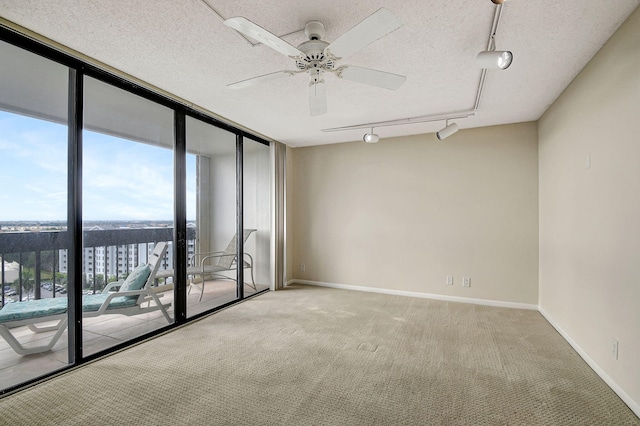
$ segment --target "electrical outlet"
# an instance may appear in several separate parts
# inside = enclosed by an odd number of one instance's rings
[[[305,272],[306,271],[306,267],[304,263],[300,264],[300,270],[301,272]]]
[[[611,341],[611,353],[612,357],[616,360],[618,360],[618,350],[619,342],[614,338],[612,338]]]
[[[448,285],[453,285],[454,283],[454,277],[452,276],[447,276],[446,283]]]
[[[463,277],[462,287],[470,287],[470,278],[468,277]]]

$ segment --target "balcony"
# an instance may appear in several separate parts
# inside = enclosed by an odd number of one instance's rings
[[[2,304],[37,298],[65,297],[66,286],[61,278],[64,274],[59,271],[60,261],[59,252],[68,246],[68,234],[64,231],[58,232],[0,233],[0,256],[11,255],[26,260],[33,259],[33,267],[23,266],[19,268],[18,284],[9,286],[12,291],[2,292]],[[83,294],[99,293],[105,284],[100,281],[94,262],[85,262],[87,255],[98,250],[104,250],[107,266],[116,259],[118,247],[126,246],[127,251],[143,248],[147,251],[138,252],[137,259],[145,262],[155,243],[161,241],[173,241],[173,228],[140,228],[142,229],[88,230],[83,232],[83,265],[91,265],[93,271],[83,271],[85,276]],[[135,316],[109,315],[83,319],[83,355],[95,353],[168,325],[160,311]],[[39,354],[24,356],[17,355],[4,339],[0,339],[0,390],[22,383],[66,366],[68,342],[66,331],[51,351]],[[236,283],[229,280],[205,281],[203,296],[200,300],[200,288],[193,288],[187,296],[187,313],[190,317],[236,300]],[[55,332],[33,333],[24,325],[11,330],[22,343],[27,345],[38,345],[40,340],[45,341]],[[162,279],[156,281],[157,290],[163,303],[172,302],[174,297],[173,284],[170,277],[166,282]],[[172,250],[161,263],[161,270],[172,269]],[[189,247],[195,247],[195,229],[189,228]],[[116,272],[117,278],[121,278],[132,269],[129,264],[124,270],[120,269]],[[44,265],[43,258],[51,258],[50,253],[58,253],[55,262]],[[255,294],[256,290],[245,285],[245,295]],[[269,285],[257,284],[257,291],[265,290]],[[173,317],[173,303],[168,313]],[[3,261],[2,276],[6,276]],[[15,292],[13,296],[5,295]]]
[[[67,262],[64,253],[69,246],[69,237],[67,231],[0,233],[0,255],[4,260],[8,254],[17,255],[17,262],[20,266],[18,277],[18,284],[12,289],[16,294],[9,299],[4,291],[0,297],[0,305],[7,303],[34,298],[55,297],[57,292],[51,292],[44,283],[46,282],[56,286],[61,275],[66,275]],[[165,227],[161,228],[136,228],[109,230],[83,230],[83,254],[82,265],[92,265],[91,270],[82,270],[86,281],[83,289],[98,293],[104,286],[96,277],[101,274],[105,280],[111,279],[118,280],[130,272],[138,263],[145,262],[150,252],[150,244],[162,241],[172,242],[174,228]],[[117,259],[118,247],[126,247],[126,252],[143,247],[146,253],[139,253],[138,262],[118,263]],[[96,271],[96,262],[88,262],[89,256],[95,257],[96,249],[104,250],[104,268]],[[11,284],[6,278],[5,265],[3,261],[0,265],[0,277],[3,287]],[[170,269],[173,262],[169,249],[160,268]],[[51,254],[49,260],[54,260],[48,265],[42,265],[43,253]],[[189,228],[187,238],[195,240],[195,230]],[[29,269],[24,268],[24,263],[32,259]],[[43,280],[43,274],[48,278]]]

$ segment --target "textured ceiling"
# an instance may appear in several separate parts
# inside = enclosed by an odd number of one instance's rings
[[[0,0],[0,16],[138,78],[265,136],[292,146],[303,146],[359,140],[365,131],[322,132],[323,129],[428,115],[438,115],[473,109],[481,71],[474,63],[475,55],[486,47],[496,6],[489,0],[382,0],[377,2],[333,0],[139,0],[134,2],[125,0]],[[504,71],[488,71],[482,101],[475,116],[457,121],[461,128],[467,128],[536,120],[560,94],[640,2],[636,0],[587,1],[583,0],[509,0],[504,6],[496,41],[498,50],[511,50],[514,54],[513,66]],[[277,35],[291,34],[284,37],[294,47],[307,39],[301,31],[309,20],[320,20],[326,25],[326,41],[331,42],[382,6],[392,11],[404,22],[402,27],[341,61],[339,65],[349,64],[405,75],[408,80],[398,91],[391,91],[337,78],[333,75],[326,76],[328,113],[313,117],[309,114],[306,76],[298,75],[240,90],[231,90],[225,85],[248,78],[277,71],[295,69],[293,61],[263,45],[253,46],[224,24],[204,2],[225,18],[243,16]],[[377,128],[375,132],[385,137],[434,132],[444,126],[439,122]]]

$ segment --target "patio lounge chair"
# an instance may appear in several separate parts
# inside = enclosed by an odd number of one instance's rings
[[[0,311],[0,334],[18,355],[29,355],[48,351],[52,349],[66,328],[67,324],[68,299],[64,297],[58,298],[48,298],[7,304]],[[148,264],[139,266],[130,273],[126,280],[108,284],[100,294],[82,296],[83,317],[95,317],[108,314],[136,315],[160,310],[170,324],[172,320],[167,311],[171,303],[162,304],[158,296],[151,287],[167,247],[167,242],[158,242],[150,256]],[[9,329],[25,325],[34,333],[56,331],[47,344],[25,348],[12,333]],[[55,325],[39,326],[39,324],[53,321],[58,321]],[[116,287],[120,287],[118,291],[113,291]]]
[[[234,235],[227,248],[223,251],[200,253],[195,253],[190,259],[186,274],[192,278],[189,289],[193,286],[197,286],[194,282],[196,277],[200,277],[202,281],[200,288],[201,292],[199,301],[201,300],[204,292],[204,286],[205,278],[229,280],[236,281],[236,278],[223,274],[226,272],[237,270],[237,235]],[[243,268],[249,268],[251,273],[251,284],[244,283],[257,291],[254,278],[253,269],[253,257],[249,254],[244,252],[244,258],[242,262]],[[257,229],[244,229],[243,234],[243,241],[245,244],[249,236]]]

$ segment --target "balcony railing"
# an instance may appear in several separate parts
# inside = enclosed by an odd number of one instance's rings
[[[0,233],[0,256],[3,260],[0,264],[0,302],[1,306],[11,301],[19,301],[31,298],[56,297],[56,293],[63,293],[67,290],[61,282],[61,275],[66,274],[66,268],[69,262],[60,262],[60,258],[69,247],[69,236],[67,231],[38,232]],[[108,230],[83,230],[83,270],[83,274],[86,280],[84,289],[89,292],[98,292],[111,279],[117,280],[127,274],[139,263],[146,262],[154,244],[161,241],[173,242],[173,227],[161,228],[132,228]],[[7,281],[8,272],[5,268],[6,254],[18,262],[17,284]],[[168,253],[163,260],[160,269],[172,269],[173,260]],[[187,238],[190,242],[195,240],[195,228],[188,228]],[[101,250],[104,254],[96,257],[96,250]],[[103,283],[99,282],[98,275],[103,275]],[[124,257],[125,262],[118,262],[118,257]],[[96,264],[100,257],[100,267]],[[64,264],[61,272],[60,263]],[[125,253],[121,253],[124,246]],[[108,274],[111,269],[114,273]]]

